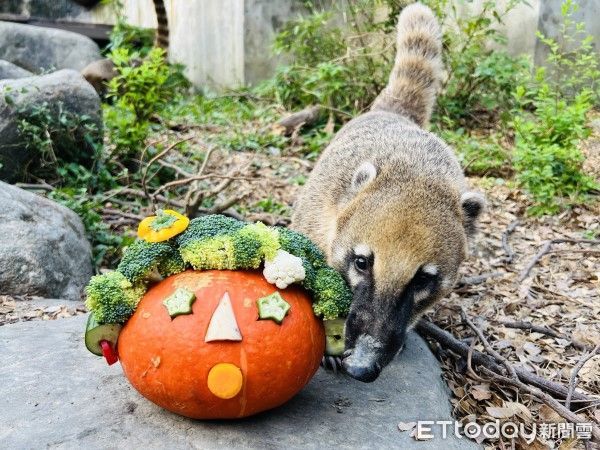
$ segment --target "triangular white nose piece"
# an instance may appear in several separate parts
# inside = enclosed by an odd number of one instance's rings
[[[205,337],[205,342],[218,341],[224,340],[231,341],[241,341],[242,337],[235,316],[229,295],[226,291],[213,314],[208,327]]]

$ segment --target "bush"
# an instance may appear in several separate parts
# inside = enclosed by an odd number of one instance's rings
[[[586,126],[588,112],[592,109],[597,87],[598,63],[590,63],[590,42],[588,38],[583,39],[582,43],[567,52],[563,51],[555,40],[540,36],[549,49],[549,69],[540,66],[525,83],[517,87],[515,95],[519,107],[513,111],[514,119],[512,125],[516,132],[514,164],[518,180],[531,196],[534,203],[530,210],[532,214],[554,214],[567,207],[586,202],[592,192],[600,187],[596,181],[582,171],[584,157],[579,148],[581,140],[589,136],[589,130]],[[581,25],[572,22],[572,15],[577,9],[571,0],[566,0],[562,6],[563,22],[562,39],[572,44],[569,29],[581,30]]]
[[[125,48],[118,48],[109,54],[115,65],[118,75],[110,80],[107,86],[107,98],[110,103],[104,105],[104,119],[109,139],[114,147],[114,154],[126,162],[131,161],[138,153],[143,146],[148,133],[153,115],[160,114],[169,103],[174,101],[178,93],[186,84],[179,67],[172,66],[167,63],[164,50],[155,47],[144,57]]]
[[[70,162],[77,162],[91,167],[99,156],[102,144],[101,133],[96,123],[91,117],[84,115],[77,115],[64,109],[64,106],[61,101],[51,106],[46,102],[32,108],[18,109],[19,122],[18,129],[27,149],[34,155],[25,175],[32,174],[39,178],[47,178],[49,182],[57,178],[59,165]]]
[[[518,180],[532,197],[534,204],[530,209],[531,214],[555,214],[565,207],[583,203],[587,200],[590,192],[600,187],[593,179],[582,172],[583,156],[578,146],[581,140],[589,135],[589,131],[586,127],[586,115],[592,107],[592,94],[590,90],[584,89],[573,98],[562,97],[547,81],[547,71],[541,67],[536,73],[535,82],[528,86],[520,86],[517,92],[517,97],[522,103],[521,109],[517,111],[513,124],[516,131],[516,144],[514,154],[514,165]],[[528,113],[529,108],[534,112]]]

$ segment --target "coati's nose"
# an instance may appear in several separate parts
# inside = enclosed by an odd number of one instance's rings
[[[363,382],[372,382],[378,377],[381,371],[382,367],[379,363],[379,358],[381,346],[378,340],[368,335],[362,334],[357,340],[354,347],[342,361],[342,365],[344,369],[351,377]]]
[[[343,367],[347,374],[353,378],[363,382],[371,382],[375,380],[379,375],[381,370],[377,364],[367,366],[353,365],[346,359],[342,361]]]

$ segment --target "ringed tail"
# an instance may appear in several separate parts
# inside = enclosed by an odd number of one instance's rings
[[[376,99],[371,108],[373,110],[380,110],[398,113],[410,119],[423,128],[428,124],[439,88],[443,70],[441,55],[442,47],[441,29],[437,20],[430,8],[420,3],[410,5],[403,10],[399,16],[397,28],[397,39],[395,63],[389,78],[388,84]]]
[[[155,42],[155,46],[159,47],[165,50],[168,50],[169,44],[169,28],[166,10],[165,7],[164,0],[153,0],[155,12],[158,24],[156,33]]]

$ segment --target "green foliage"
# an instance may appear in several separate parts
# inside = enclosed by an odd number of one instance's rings
[[[447,130],[442,130],[440,134],[445,141],[454,148],[467,175],[490,176],[504,176],[512,173],[511,162],[511,152],[501,144],[502,137],[499,133],[495,132],[485,136],[477,136],[461,127],[455,131]]]
[[[514,155],[514,166],[517,173],[517,179],[532,197],[533,205],[530,209],[531,214],[554,214],[569,206],[585,203],[591,192],[597,190],[600,186],[595,180],[582,171],[584,157],[579,148],[580,141],[590,135],[586,124],[586,116],[593,106],[594,90],[597,86],[598,74],[598,62],[590,63],[590,41],[585,37],[579,47],[566,35],[571,27],[581,31],[581,26],[572,22],[572,15],[576,10],[576,5],[570,0],[566,0],[562,6],[564,39],[572,46],[571,50],[564,52],[555,40],[543,36],[543,42],[548,46],[550,69],[539,67],[530,79],[517,87],[515,95],[519,107],[513,113],[514,118],[512,125],[516,131],[516,139]]]
[[[592,93],[585,88],[573,98],[563,97],[550,86],[546,78],[546,71],[541,68],[536,71],[535,83],[528,86],[529,92],[524,86],[520,86],[517,92],[517,98],[523,102],[523,108],[516,115],[513,125],[517,133],[514,155],[514,165],[517,172],[517,178],[533,198],[534,204],[530,209],[531,214],[555,214],[565,207],[586,202],[590,192],[600,187],[590,176],[583,173],[582,166],[584,158],[578,146],[580,140],[588,136],[590,131],[586,128],[586,115],[592,106]],[[532,109],[534,113],[529,113],[526,109]]]
[[[118,75],[108,82],[107,89],[107,99],[111,102],[104,105],[104,118],[109,138],[114,147],[114,153],[126,160],[138,154],[149,132],[152,115],[161,113],[169,102],[173,101],[184,84],[183,78],[179,69],[167,63],[164,50],[155,47],[144,57],[125,48],[118,48],[109,54],[115,65]]]
[[[124,323],[133,313],[145,290],[144,286],[135,286],[124,276],[120,273],[115,271],[92,277],[86,289],[87,298],[86,301],[86,306],[95,316],[99,323]]]
[[[590,91],[597,104],[600,100],[600,61],[593,40],[593,36],[586,34],[584,23],[578,23],[574,21],[573,16],[580,6],[572,0],[564,0],[561,6],[562,21],[559,28],[559,39],[549,38],[538,32],[537,36],[547,48],[548,54],[546,63],[549,67],[549,73],[544,74],[549,85],[564,97],[571,97],[582,91]]]
[[[494,121],[503,112],[511,110],[514,104],[513,94],[515,85],[528,73],[529,63],[525,57],[516,58],[497,48],[502,48],[506,40],[499,30],[507,13],[524,0],[509,0],[502,9],[495,1],[485,0],[477,14],[459,13],[455,3],[449,0],[431,0],[427,2],[443,21],[444,29],[443,44],[445,50],[443,54],[447,76],[438,99],[433,121],[437,128],[473,127],[487,121]],[[496,48],[489,46],[492,41]]]
[[[397,1],[354,0],[347,2],[335,2],[327,12],[310,1],[305,3],[310,13],[287,23],[275,39],[274,49],[277,53],[285,55],[294,63],[279,68],[274,78],[258,87],[260,95],[271,97],[289,109],[301,108],[311,104],[319,104],[328,108],[331,116],[345,121],[353,115],[367,108],[378,93],[385,86],[393,58],[392,37],[381,33],[389,30],[387,23],[375,20],[377,7],[387,4],[396,5]],[[348,16],[348,23],[342,24],[333,18]]]
[[[130,51],[137,51],[141,56],[145,56],[149,53],[153,46],[154,42],[155,33],[153,29],[138,27],[127,23],[123,13],[124,5],[122,0],[102,0],[102,4],[107,5],[112,11],[117,20],[111,31],[109,44],[105,50],[109,53],[119,48],[126,49]]]
[[[98,211],[102,206],[95,196],[90,197],[85,187],[64,187],[56,189],[49,194],[49,198],[67,207],[75,212],[81,219],[84,225],[86,232],[86,236],[91,243],[92,249],[93,260],[95,267],[114,264],[120,253],[120,249],[131,241],[131,238],[113,232],[107,224],[103,222],[102,218]]]
[[[32,161],[27,170],[26,176],[31,174],[39,178],[45,178],[56,179],[59,166],[72,162],[76,162],[91,166],[97,158],[101,147],[101,133],[93,119],[86,115],[77,115],[64,109],[64,105],[61,101],[51,106],[47,102],[31,107],[20,107],[17,112],[19,119],[18,131],[32,157]]]

